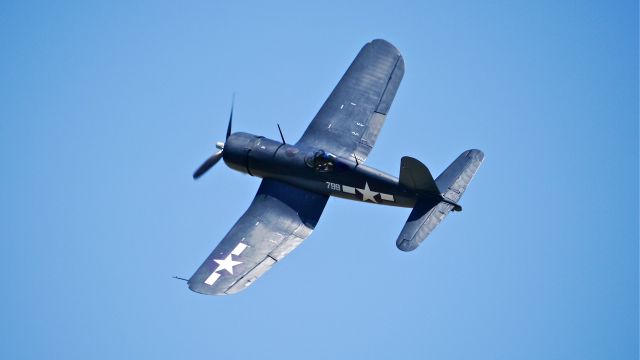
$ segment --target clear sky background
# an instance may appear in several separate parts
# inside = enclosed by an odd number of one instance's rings
[[[576,1],[342,2],[98,1],[57,2],[5,1],[0,6],[0,269],[2,276],[0,303],[0,358],[131,359],[248,359],[416,358],[425,359],[638,359],[638,1]],[[190,175],[224,137],[232,92],[237,92],[234,129],[278,139],[277,122],[290,142],[297,140],[359,50],[373,38],[384,38],[398,46],[406,61],[406,74],[368,164],[397,176],[401,156],[410,155],[422,160],[437,175],[465,149],[482,148],[487,158],[461,202],[464,212],[451,214],[414,253],[397,251],[394,242],[410,211],[331,198],[315,232],[306,242],[246,291],[230,297],[207,297],[192,292],[172,275],[189,277],[248,206],[260,182],[220,164],[196,183]]]

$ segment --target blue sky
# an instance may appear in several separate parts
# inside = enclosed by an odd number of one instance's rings
[[[52,358],[286,358],[583,359],[638,359],[638,3],[633,1],[349,2],[206,2],[202,1],[48,2],[19,1],[0,4],[0,161],[0,251],[3,282],[0,305],[0,357],[9,359]],[[401,156],[410,155],[422,160],[437,175],[466,148],[482,148],[487,158],[461,202],[465,211],[450,215],[414,253],[399,252],[394,242],[410,211],[331,198],[315,232],[305,243],[245,292],[229,297],[209,297],[192,293],[172,275],[190,276],[251,202],[260,181],[219,165],[196,183],[190,175],[224,136],[231,95],[236,92],[235,129],[278,139],[277,122],[288,139],[297,140],[363,44],[375,38],[385,38],[402,50],[407,73],[368,164],[397,175]]]

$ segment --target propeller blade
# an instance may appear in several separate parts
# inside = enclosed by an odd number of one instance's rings
[[[193,177],[194,179],[198,179],[200,177],[214,166],[222,157],[223,151],[219,151],[211,156],[194,172]]]
[[[235,93],[232,98],[232,103],[229,120],[226,136],[227,139],[231,134],[231,130],[232,124],[233,113],[235,98]]]
[[[194,180],[199,178],[208,171],[223,157],[223,153],[224,143],[218,142],[216,145],[216,147],[221,150],[211,156],[201,165],[198,168],[193,175]],[[232,98],[232,102],[228,125],[227,130],[226,137],[227,139],[231,135],[231,131],[235,98],[235,92]]]

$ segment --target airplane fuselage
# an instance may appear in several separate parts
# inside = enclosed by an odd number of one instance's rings
[[[320,149],[314,149],[293,145],[246,133],[234,133],[225,141],[223,159],[230,168],[254,176],[281,181],[312,192],[358,201],[362,201],[386,205],[413,208],[417,199],[417,195],[399,184],[398,178],[350,159],[341,158]]]

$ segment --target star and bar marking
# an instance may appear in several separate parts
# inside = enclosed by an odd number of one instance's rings
[[[379,195],[381,199],[390,202],[394,202],[395,200],[393,195],[372,191],[369,187],[368,182],[365,182],[365,186],[362,189],[344,185],[327,182],[327,187],[333,190],[351,194],[356,195],[359,193],[362,195],[362,201],[370,201],[374,203],[378,203],[375,197]]]
[[[232,256],[238,256],[249,246],[241,242],[236,245],[236,246],[230,254],[226,258],[222,259],[214,259],[213,261],[218,264],[217,268],[213,271],[209,277],[205,280],[205,284],[212,286],[221,276],[220,271],[225,270],[230,274],[233,275],[233,267],[242,263],[243,262],[233,260]]]
[[[367,182],[365,182],[365,186],[364,189],[357,189],[359,188],[355,189],[362,194],[363,198],[362,200],[365,201],[369,200],[373,202],[373,203],[377,203],[376,199],[375,201],[375,196],[379,194],[378,192],[374,192],[370,190]]]

